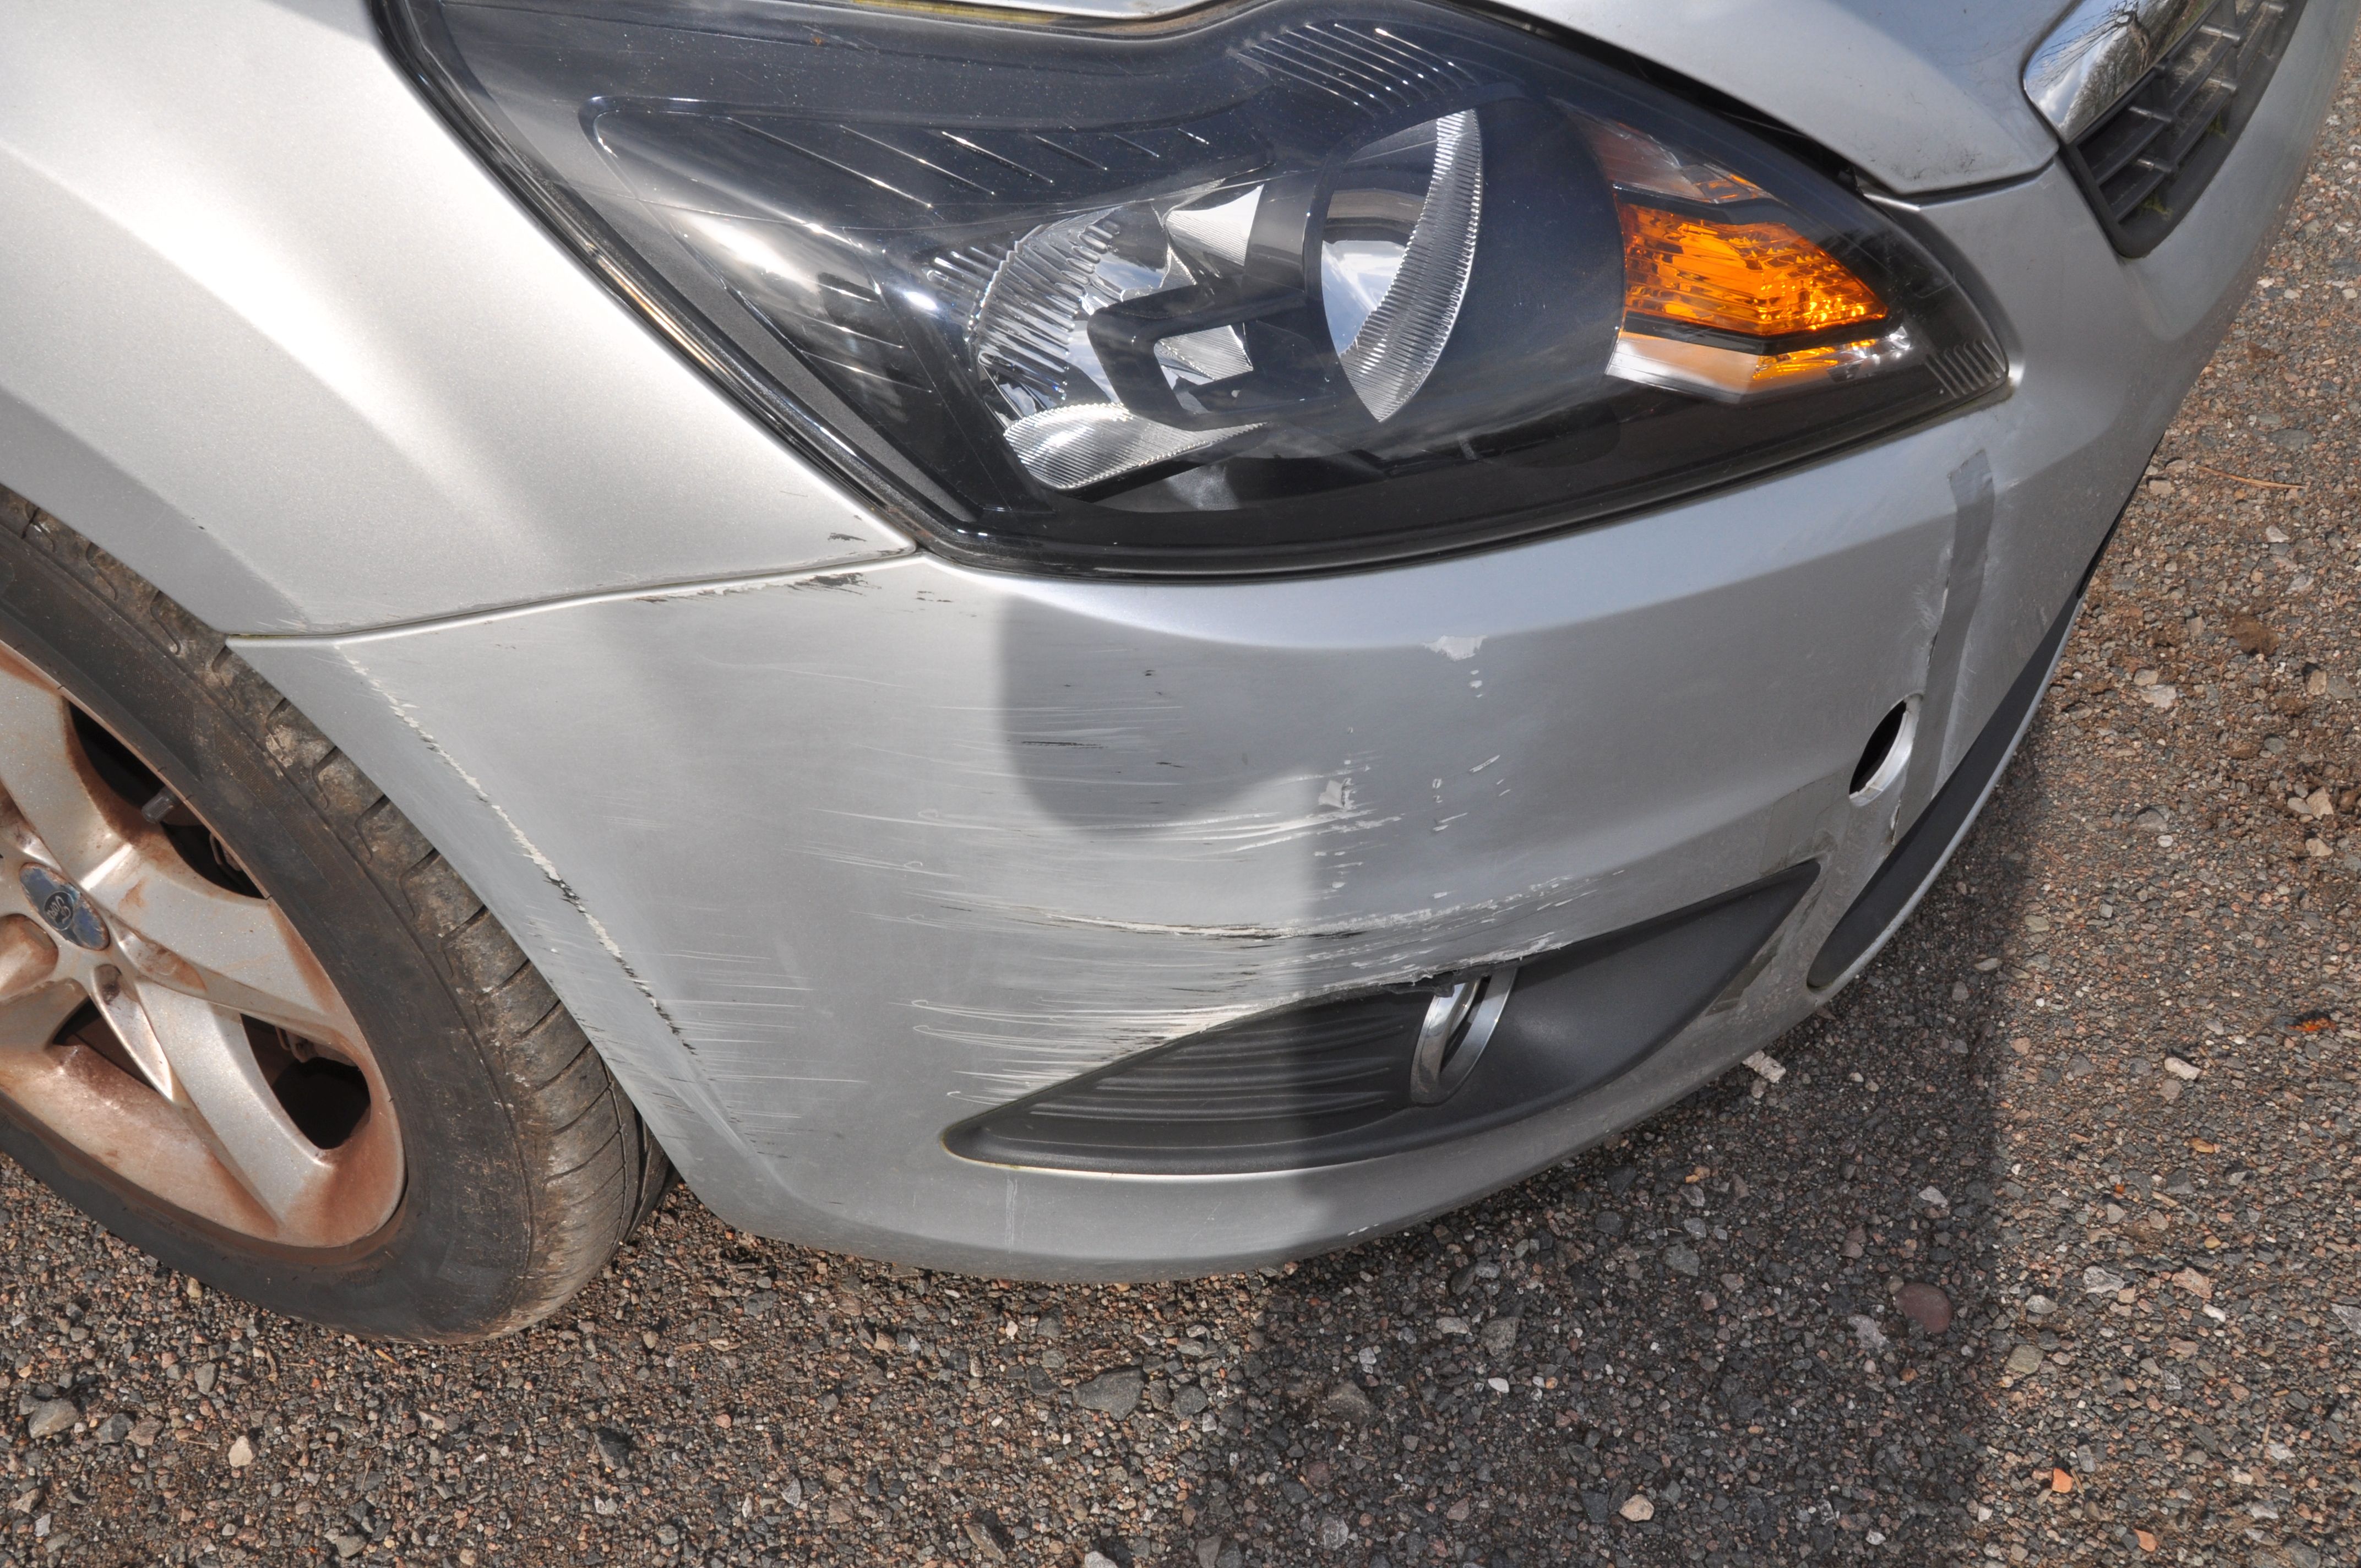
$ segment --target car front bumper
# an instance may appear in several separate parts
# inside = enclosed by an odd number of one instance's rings
[[[2197,212],[2150,258],[2121,260],[2061,170],[1901,211],[1980,293],[2012,349],[2011,394],[1942,423],[1737,490],[1531,544],[1380,572],[1227,585],[1081,583],[970,571],[922,554],[836,571],[601,596],[369,634],[241,639],[244,654],[329,732],[468,875],[588,1027],[698,1194],[733,1225],[833,1248],[997,1275],[1146,1277],[1211,1271],[1319,1249],[1456,1205],[1605,1136],[1724,1070],[1827,999],[1806,977],[1828,934],[1985,728],[2059,617],[2231,312],[2302,167],[2351,25],[2352,5],[2314,5],[2267,102]],[[1288,1003],[1511,959],[1629,926],[1810,860],[1820,872],[1748,981],[1622,1077],[1571,1102],[1479,1135],[1342,1166],[1203,1177],[1099,1174],[992,1165],[948,1153],[944,1130],[981,1111],[1194,1030]],[[1848,798],[1850,775],[1882,715],[1916,700],[1916,739],[1903,779],[1866,805]]]

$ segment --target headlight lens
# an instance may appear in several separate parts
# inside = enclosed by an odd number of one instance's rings
[[[1265,571],[1389,559],[1566,526],[1762,471],[1958,407],[2003,383],[2004,361],[1961,292],[1921,247],[1823,174],[1762,140],[1540,36],[1427,3],[1282,0],[1219,7],[1154,26],[1046,23],[983,13],[760,0],[535,0],[527,5],[383,0],[395,47],[492,163],[613,285],[767,420],[950,554],[987,563],[1149,574]]]

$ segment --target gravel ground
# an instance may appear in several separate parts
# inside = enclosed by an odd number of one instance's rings
[[[380,1347],[263,1316],[157,1268],[0,1164],[0,1394],[16,1410],[0,1490],[0,1564],[258,1563],[1150,1565],[1673,1563],[2165,1562],[2308,1568],[2361,1563],[2361,1014],[2350,973],[2361,890],[2361,629],[2360,430],[2361,209],[2348,129],[2335,124],[2260,286],[2163,445],[2025,750],[1956,865],[1864,981],[1776,1047],[1777,1084],[1741,1069],[1625,1138],[1425,1229],[1280,1271],[1157,1288],[1031,1288],[848,1261],[730,1234],[681,1191],[562,1321],[488,1348]]]

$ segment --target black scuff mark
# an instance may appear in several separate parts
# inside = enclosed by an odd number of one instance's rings
[[[407,706],[387,691],[357,664],[350,666],[368,684],[430,751],[461,779],[472,795],[497,819],[542,875],[590,929],[601,948],[649,1004],[675,1042],[687,1055],[696,1056],[697,1048],[649,984],[642,979],[600,921],[547,857],[526,836],[510,815],[494,802],[480,784],[425,729]]]

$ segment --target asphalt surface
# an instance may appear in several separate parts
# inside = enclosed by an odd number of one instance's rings
[[[1780,1082],[1741,1069],[1626,1137],[1428,1228],[1283,1270],[1158,1288],[1032,1288],[851,1262],[730,1234],[682,1191],[558,1322],[486,1348],[374,1346],[258,1313],[159,1270],[0,1161],[0,1390],[13,1416],[0,1485],[0,1564],[205,1563],[1189,1565],[2164,1562],[2305,1568],[2361,1563],[2360,1008],[2351,970],[2361,918],[2361,194],[2349,95],[2255,294],[2161,449],[2022,754],[1941,885],[1861,981],[1773,1049]]]

